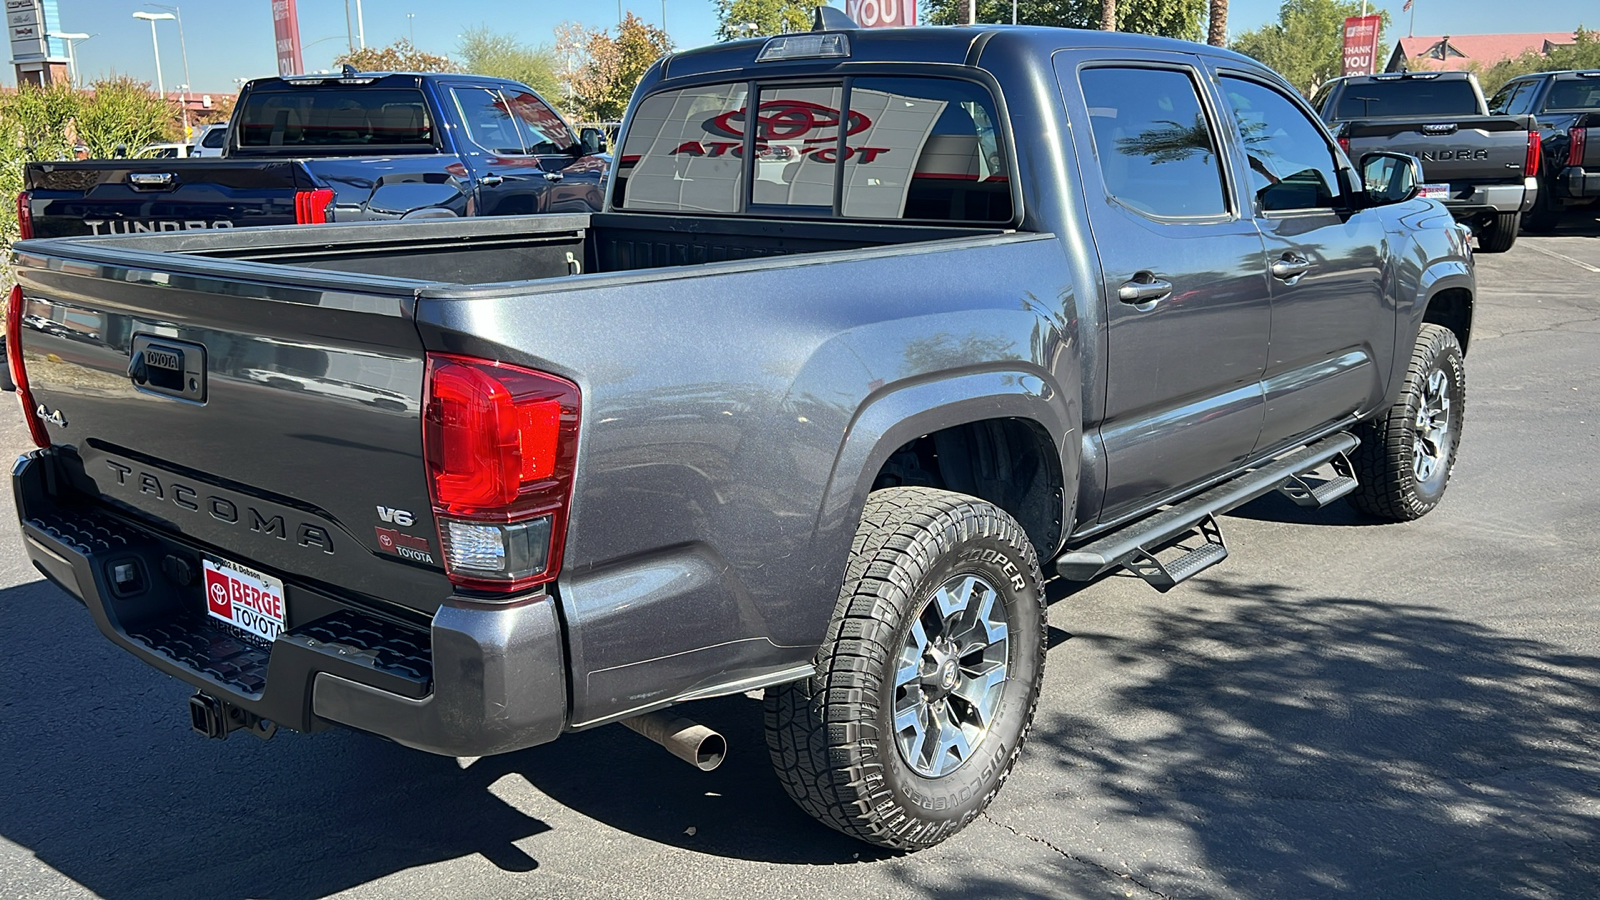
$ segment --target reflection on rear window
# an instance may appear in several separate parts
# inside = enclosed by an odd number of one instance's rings
[[[422,94],[415,90],[366,90],[344,91],[305,90],[251,93],[242,109],[237,112],[241,148],[290,146],[343,147],[374,146],[432,146],[432,129]]]
[[[771,212],[873,219],[1005,222],[1013,217],[1011,190],[992,100],[984,88],[969,82],[938,78],[856,78],[847,96],[842,84],[761,87],[755,115],[750,116],[745,82],[662,92],[643,99],[636,111],[617,162],[614,204],[621,209],[698,213]],[[752,119],[753,161],[744,159]]]
[[[1576,110],[1600,110],[1600,77],[1584,77],[1579,79],[1556,81],[1551,89],[1550,96],[1545,105],[1545,109]]]
[[[1349,119],[1406,116],[1458,115],[1471,116],[1479,113],[1476,96],[1470,84],[1465,80],[1439,81],[1406,79],[1401,81],[1347,84],[1337,106],[1336,119]]]

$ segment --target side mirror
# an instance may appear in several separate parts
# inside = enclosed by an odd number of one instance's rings
[[[586,155],[600,154],[606,152],[608,148],[608,142],[603,130],[591,127],[585,127],[580,130],[580,145]]]
[[[1424,182],[1421,162],[1413,155],[1389,152],[1377,152],[1364,155],[1361,161],[1361,174],[1365,194],[1371,206],[1381,206],[1405,202],[1417,196]]]

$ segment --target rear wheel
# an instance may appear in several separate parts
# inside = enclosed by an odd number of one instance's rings
[[[1429,513],[1441,500],[1452,473],[1464,420],[1465,398],[1465,370],[1459,344],[1453,332],[1437,324],[1423,324],[1414,348],[1403,394],[1387,414],[1359,425],[1356,432],[1361,442],[1351,459],[1360,485],[1347,499],[1357,510],[1391,521],[1410,521]]]
[[[1505,252],[1515,244],[1521,217],[1517,211],[1492,214],[1478,235],[1480,252],[1489,253]]]
[[[805,811],[836,830],[876,845],[915,851],[941,842],[975,818],[996,794],[1018,756],[1037,701],[1045,651],[1042,579],[1033,546],[1020,526],[1005,511],[973,497],[927,488],[893,488],[872,493],[858,530],[828,640],[817,655],[815,676],[766,692],[766,729],[772,762],[788,793]]]

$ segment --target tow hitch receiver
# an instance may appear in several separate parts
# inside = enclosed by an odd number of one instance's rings
[[[225,740],[229,733],[238,730],[245,730],[261,740],[268,740],[276,733],[277,724],[202,692],[192,696],[188,702],[192,729],[202,736]]]

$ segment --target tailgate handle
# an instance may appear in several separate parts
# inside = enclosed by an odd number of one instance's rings
[[[175,181],[175,175],[171,173],[130,173],[129,178],[130,183],[135,187],[148,188],[154,188],[171,187]]]
[[[1429,136],[1441,136],[1454,134],[1458,129],[1458,124],[1454,123],[1441,123],[1437,124],[1426,124],[1421,127],[1422,134]]]

